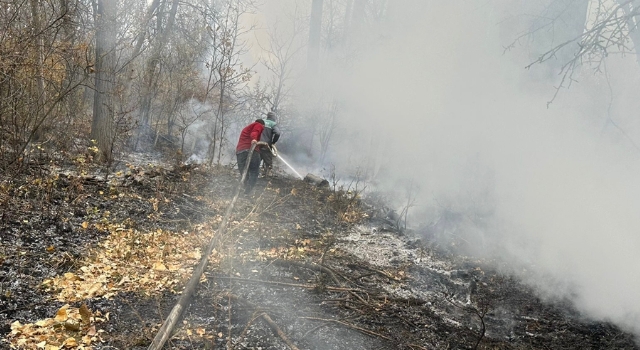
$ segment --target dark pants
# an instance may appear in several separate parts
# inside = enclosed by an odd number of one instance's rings
[[[269,170],[272,169],[273,159],[273,153],[272,153],[270,148],[268,147],[261,147],[260,154],[261,158],[264,163],[263,167],[264,166],[265,170]]]
[[[251,192],[256,183],[258,178],[261,158],[259,152],[253,151],[249,165],[247,176],[245,182],[245,193]],[[237,154],[237,160],[238,166],[241,176],[243,172],[246,165],[247,159],[249,155],[249,151],[245,151]]]

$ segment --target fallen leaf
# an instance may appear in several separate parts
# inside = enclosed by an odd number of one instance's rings
[[[166,271],[167,269],[165,265],[161,262],[156,262],[155,264],[154,262],[153,269],[155,270],[162,271]]]
[[[68,272],[64,274],[64,277],[65,279],[73,281],[80,280],[80,278],[76,275],[72,273]]]
[[[64,306],[60,308],[57,312],[55,317],[55,321],[60,322],[64,322],[66,321],[68,317],[67,312],[69,305],[64,305]]]
[[[75,338],[71,337],[69,338],[68,338],[64,341],[63,346],[64,346],[69,348],[78,346],[78,344]]]
[[[88,292],[87,292],[89,296],[91,296],[102,288],[102,284],[100,283],[94,283],[91,287]]]
[[[91,336],[87,335],[86,335],[82,338],[82,342],[86,345],[90,345],[92,341]]]
[[[82,320],[84,324],[89,324],[92,314],[91,312],[86,305],[86,304],[83,303],[79,309],[79,312],[81,316]]]
[[[89,224],[87,221],[84,221],[81,225],[83,229],[87,229]]]
[[[46,344],[46,341],[42,341],[42,342],[36,344],[36,347],[39,348],[45,348]]]
[[[44,320],[40,320],[35,323],[36,326],[41,327],[47,327],[51,325],[52,325],[53,321],[54,323],[55,321],[51,319],[48,319]]]

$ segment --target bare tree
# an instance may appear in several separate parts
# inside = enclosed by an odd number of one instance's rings
[[[284,34],[279,31],[277,22],[269,31],[268,34],[269,44],[261,48],[264,54],[261,60],[262,63],[272,75],[270,82],[270,94],[269,99],[272,111],[278,111],[284,99],[288,97],[292,86],[293,74],[295,66],[295,60],[298,54],[304,47],[304,43],[300,39],[301,29],[301,25],[296,10],[292,17],[292,27],[288,35]]]
[[[602,71],[602,65],[605,59],[611,55],[634,53],[638,58],[640,64],[640,33],[637,28],[640,18],[640,1],[636,0],[596,1],[582,1],[554,0],[546,7],[540,21],[534,21],[532,27],[519,35],[515,39],[507,48],[508,50],[523,39],[543,33],[547,30],[563,23],[570,23],[571,27],[566,31],[569,36],[544,51],[532,62],[526,68],[556,59],[560,62],[559,73],[560,81],[553,96],[548,104],[552,103],[558,95],[561,89],[567,88],[575,81],[574,77],[579,67],[587,66],[596,71]]]
[[[241,103],[240,94],[251,78],[251,68],[242,66],[242,56],[248,51],[248,46],[243,37],[254,28],[244,28],[240,20],[242,16],[253,11],[255,7],[252,0],[225,0],[217,4],[211,3],[204,11],[207,23],[207,36],[209,48],[205,65],[208,69],[208,75],[205,99],[214,105],[212,122],[210,123],[208,136],[210,141],[209,158],[210,165],[217,159],[218,165],[221,160],[225,143],[228,124],[228,117]]]
[[[80,83],[80,79],[71,79],[83,64],[86,68],[87,61],[82,53],[86,52],[86,45],[77,45],[73,42],[66,41],[67,36],[61,37],[60,32],[73,36],[76,31],[84,28],[78,24],[75,29],[69,26],[70,6],[62,6],[60,2],[34,0],[26,1],[11,0],[3,2],[0,13],[0,167],[20,163],[32,142],[47,143],[57,135],[48,131],[56,126],[54,122],[61,114],[65,101]]]
[[[141,91],[140,118],[142,126],[144,127],[149,125],[149,115],[151,107],[152,92],[157,82],[157,69],[160,62],[162,51],[166,44],[170,33],[172,32],[178,8],[179,0],[171,0],[171,8],[168,15],[166,27],[162,28],[160,24],[158,29],[161,33],[158,39],[154,43],[153,50],[147,62],[142,81],[143,86]],[[161,24],[160,19],[156,23]]]

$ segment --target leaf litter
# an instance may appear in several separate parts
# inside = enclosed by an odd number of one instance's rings
[[[482,300],[494,301],[484,320],[489,329],[482,346],[506,349],[528,346],[532,348],[584,346],[594,348],[635,348],[630,336],[606,324],[587,324],[571,316],[570,307],[545,304],[516,282],[492,272],[477,274],[478,264],[462,258],[442,264],[426,258],[441,258],[428,247],[416,248],[401,232],[378,233],[366,227],[375,224],[375,212],[360,208],[361,200],[355,195],[323,191],[286,179],[259,182],[260,198],[240,201],[225,248],[216,251],[189,312],[172,339],[171,349],[210,348],[259,348],[272,350],[288,348],[257,318],[268,313],[302,349],[389,349],[466,348],[477,341],[479,322],[468,311]],[[26,282],[8,287],[12,297],[0,299],[0,304],[10,306],[0,316],[12,319],[4,331],[12,347],[28,349],[145,349],[199,259],[202,248],[220,222],[220,212],[228,203],[237,182],[234,172],[184,168],[166,169],[155,167],[127,167],[109,184],[88,176],[56,175],[24,184],[0,182],[0,201],[20,210],[6,213],[2,228],[14,233],[18,244],[2,246],[0,278],[18,277]],[[456,307],[459,297],[466,295],[471,276],[478,276],[480,293],[469,306]],[[233,304],[230,292],[258,305],[258,309]],[[50,230],[43,219],[32,215],[38,210],[53,219],[56,228]],[[422,301],[412,291],[430,290]],[[49,197],[38,195],[46,189]]]

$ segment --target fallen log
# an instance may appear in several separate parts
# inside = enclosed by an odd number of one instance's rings
[[[325,179],[310,173],[304,177],[304,181],[318,187],[329,187],[329,182]]]
[[[170,337],[172,332],[193,294],[208,263],[208,259],[212,252],[215,246],[216,238],[225,234],[231,214],[244,183],[248,170],[251,157],[257,144],[252,144],[242,175],[240,183],[239,183],[234,196],[226,211],[219,228],[218,234],[212,236],[210,241],[207,246],[198,265],[195,269],[182,294],[178,302],[174,307],[154,338],[147,350],[160,350]]]

